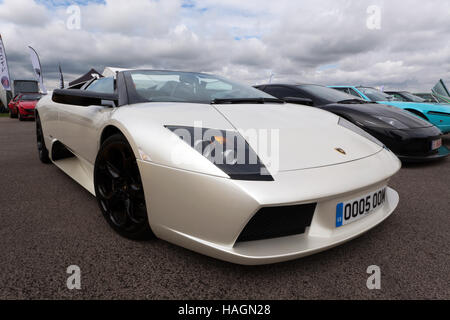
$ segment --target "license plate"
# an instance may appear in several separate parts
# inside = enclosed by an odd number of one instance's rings
[[[386,200],[386,187],[378,190],[370,193],[362,197],[358,198],[345,202],[338,203],[336,207],[336,228],[352,223],[366,216],[376,209],[384,204]]]
[[[439,149],[442,145],[442,139],[440,139],[432,141],[432,150],[434,150]]]

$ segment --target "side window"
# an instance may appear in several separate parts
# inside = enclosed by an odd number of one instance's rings
[[[114,92],[114,78],[110,77],[106,78],[101,78],[91,83],[85,90],[89,91],[93,91],[103,93],[109,93],[113,94]]]
[[[349,94],[349,90],[351,89],[339,87],[333,87],[333,89]]]
[[[348,93],[358,98],[362,98],[354,89],[350,88],[348,89]]]
[[[288,97],[292,97],[305,98],[305,96],[293,89],[285,87],[277,86],[268,86],[263,90],[267,93],[271,95],[280,99],[282,99]]]
[[[404,97],[401,95],[397,93],[391,93],[390,95],[394,96],[396,98],[400,101],[404,101],[407,102],[408,100]]]

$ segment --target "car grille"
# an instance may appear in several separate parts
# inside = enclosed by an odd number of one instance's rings
[[[429,154],[437,153],[439,151],[435,150],[432,150],[432,141],[438,139],[438,138],[434,139],[412,139],[408,144],[403,147],[403,151],[404,153],[413,155],[416,154],[418,155]]]
[[[252,218],[245,227],[238,238],[236,242],[252,241],[259,240],[282,237],[293,235],[301,234],[305,232],[306,228],[310,226],[316,206],[315,202],[310,204],[296,205],[290,206],[262,207]]]

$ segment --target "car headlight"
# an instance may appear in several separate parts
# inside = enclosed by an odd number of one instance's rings
[[[352,119],[356,122],[356,124],[362,127],[382,128],[391,129],[395,128],[396,129],[406,129],[408,128],[405,124],[398,120],[393,118],[382,116],[376,115],[372,115],[371,117],[355,115],[351,115]]]
[[[174,126],[166,125],[165,127],[171,131],[224,172],[232,179],[239,180],[273,181],[273,178],[257,155],[244,138],[237,132],[233,131],[181,126]]]
[[[339,118],[339,120],[338,124],[362,136],[373,142],[382,147],[385,147],[385,145],[377,139],[365,131],[349,121],[343,118]]]
[[[374,117],[393,127],[397,129],[408,129],[409,127],[400,121],[396,119],[388,117],[375,115]]]

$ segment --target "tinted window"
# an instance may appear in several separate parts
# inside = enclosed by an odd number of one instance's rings
[[[419,102],[417,103],[425,102],[425,100],[420,97],[419,97],[408,92],[401,92],[402,96],[406,98],[408,100],[414,102]]]
[[[349,94],[349,88],[336,87],[334,88],[333,89]]]
[[[415,95],[420,97],[424,99],[426,101],[424,102],[429,102],[434,103],[439,101],[431,95],[433,94],[426,94],[419,93],[415,94]]]
[[[362,98],[359,93],[352,88],[347,89],[350,91],[348,93],[358,98],[362,99]]]
[[[407,99],[401,95],[397,93],[388,93],[397,99],[398,101],[402,101],[406,102],[409,100]]]
[[[279,86],[265,86],[267,87],[263,90],[267,93],[271,95],[280,99],[282,99],[288,97],[306,98],[302,93],[298,91],[291,88]]]
[[[41,97],[41,95],[39,94],[25,94],[27,95],[22,95],[21,99],[19,100],[24,101],[35,101],[40,99]]]
[[[111,76],[107,78],[102,78],[95,81],[89,85],[85,90],[92,91],[103,93],[109,93],[113,94],[114,92],[114,80]]]
[[[318,85],[300,85],[299,88],[308,93],[312,96],[325,100],[329,102],[336,102],[355,99],[355,97],[343,92],[330,88]]]
[[[449,102],[439,97],[433,96],[437,101],[441,103],[445,103],[448,104]]]
[[[395,97],[392,96],[384,93],[376,89],[368,87],[359,87],[358,89],[372,101],[389,101],[396,100]]]

